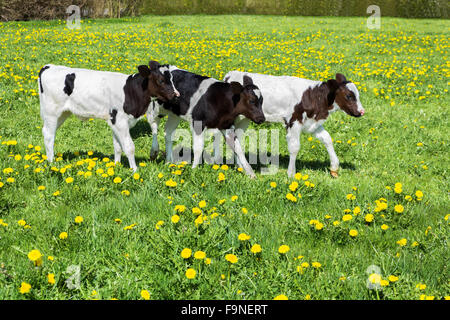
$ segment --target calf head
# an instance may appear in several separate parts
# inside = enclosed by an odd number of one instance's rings
[[[149,66],[143,65],[138,66],[139,74],[147,80],[143,82],[143,89],[148,91],[149,95],[158,99],[164,102],[170,101],[176,98],[180,95],[174,86],[172,79],[172,76],[169,70],[166,66],[162,66],[156,61],[150,61]]]
[[[360,101],[359,97],[359,93],[357,89],[355,84],[346,80],[346,78],[343,74],[337,73],[336,75],[336,79],[327,80],[327,84],[330,89],[329,100],[329,105],[333,104],[333,102],[342,110],[346,113],[352,116],[357,117],[364,115],[365,111]]]
[[[238,82],[230,81],[231,88],[234,96],[233,100],[237,101],[235,109],[238,113],[243,115],[259,125],[265,121],[265,117],[262,108],[263,98],[259,89],[253,82],[251,78],[245,75],[244,74],[243,82],[243,86]]]

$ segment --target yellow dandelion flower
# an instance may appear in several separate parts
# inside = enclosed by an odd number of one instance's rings
[[[166,181],[165,184],[166,186],[171,187],[175,187],[177,186],[177,182],[172,180],[173,179],[170,179]]]
[[[205,258],[206,257],[206,253],[202,251],[196,251],[194,254],[194,258],[198,260],[201,260]]]
[[[295,181],[294,181],[289,185],[289,189],[293,192],[296,191],[297,187],[298,189],[299,184]]]
[[[352,237],[356,237],[358,235],[358,231],[354,229],[352,229],[349,231],[349,235]]]
[[[49,284],[55,284],[55,277],[54,279],[55,275],[53,273],[49,273],[47,276],[47,280]]]
[[[252,237],[244,233],[242,233],[238,235],[238,239],[241,241],[245,241],[250,239]]]
[[[72,183],[74,180],[72,177],[69,177],[65,179],[65,182],[68,184]]]
[[[382,279],[380,275],[375,273],[374,273],[370,275],[369,274],[369,279],[370,283],[375,284],[380,284]]]
[[[188,268],[185,274],[185,276],[189,279],[194,279],[196,276],[196,271],[192,268]]]
[[[187,208],[183,205],[176,205],[174,210],[179,213],[181,213],[185,211],[186,209]]]
[[[82,223],[84,219],[83,218],[82,216],[76,216],[74,220],[76,222],[74,223],[80,224]]]
[[[344,221],[349,221],[353,219],[353,216],[349,214],[347,214],[343,216],[342,219]]]
[[[28,258],[33,262],[35,266],[40,266],[42,263],[42,255],[39,250],[33,249],[35,250],[31,250],[28,254]]]
[[[255,254],[260,253],[262,250],[261,246],[259,244],[255,244],[251,247],[250,251]]]
[[[238,257],[236,255],[232,254],[227,254],[225,257],[226,260],[233,264],[236,263],[237,263],[238,259]]]
[[[145,290],[141,290],[140,294],[143,299],[146,300],[150,300],[150,295],[149,291]]]
[[[185,259],[189,259],[187,258],[191,257],[192,253],[192,250],[188,248],[184,248],[181,252],[181,257]]]
[[[398,277],[394,275],[390,275],[388,278],[388,279],[390,282],[394,282],[398,281],[399,277]]]
[[[29,293],[31,289],[31,285],[25,282],[22,282],[21,285],[20,289],[19,287],[19,292],[22,294]]]
[[[117,184],[121,183],[122,182],[122,178],[120,177],[115,177],[113,180],[114,183]]]
[[[175,224],[179,222],[180,218],[180,216],[179,216],[175,214],[175,216],[174,214],[171,218],[172,223],[173,223]]]
[[[291,248],[287,245],[282,245],[278,248],[278,252],[282,254],[286,254],[290,249]]]

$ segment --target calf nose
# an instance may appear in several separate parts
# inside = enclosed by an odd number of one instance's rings
[[[362,109],[360,112],[361,116],[363,116],[365,112],[365,109]]]

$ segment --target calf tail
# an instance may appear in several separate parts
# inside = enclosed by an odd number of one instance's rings
[[[45,107],[45,98],[43,82],[42,77],[42,73],[46,70],[50,68],[50,66],[48,65],[44,65],[40,70],[38,76],[39,95],[40,104],[40,108],[41,118],[42,116],[42,112],[44,111]]]

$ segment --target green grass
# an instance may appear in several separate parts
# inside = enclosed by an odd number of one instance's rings
[[[414,20],[382,18],[382,30],[367,30],[365,18],[329,18],[250,16],[149,16],[135,19],[83,21],[80,31],[68,31],[62,21],[0,23],[0,186],[0,299],[141,299],[140,290],[149,290],[152,299],[272,299],[282,293],[290,299],[417,299],[423,295],[440,299],[450,295],[448,262],[449,252],[448,111],[449,99],[448,20]],[[132,130],[137,160],[146,166],[139,169],[140,178],[135,181],[124,157],[124,165],[116,167],[113,176],[103,177],[95,170],[107,170],[103,157],[113,158],[112,134],[103,120],[81,122],[72,116],[57,132],[55,151],[61,154],[60,160],[49,165],[34,147],[39,145],[44,151],[39,110],[37,75],[42,65],[49,63],[134,74],[137,65],[148,62],[150,58],[221,79],[227,71],[236,69],[278,75],[287,74],[326,81],[339,71],[357,84],[367,115],[357,119],[341,113],[333,114],[325,124],[333,139],[341,163],[340,178],[332,179],[328,172],[329,160],[325,149],[317,140],[302,136],[297,169],[314,187],[306,187],[302,179],[294,194],[302,193],[295,203],[285,198],[292,180],[286,177],[288,154],[282,125],[265,124],[251,128],[277,128],[280,136],[280,171],[274,176],[259,175],[252,181],[231,165],[227,171],[204,164],[193,171],[189,165],[183,166],[181,176],[171,174],[176,169],[164,164],[162,156],[155,163],[148,160],[151,143],[149,125],[143,120]],[[383,280],[394,274],[399,279],[377,291],[366,288],[371,265],[378,266]],[[70,265],[81,265],[80,289],[70,290],[64,281],[71,275],[65,273]],[[183,248],[205,251],[211,263],[180,257]],[[202,213],[209,219],[197,226],[192,210],[202,200],[208,202]],[[36,268],[26,255],[35,248],[43,254],[42,265]],[[176,205],[186,206],[177,225],[170,222]],[[374,213],[379,198],[386,198],[387,209]],[[87,178],[76,173],[89,171],[87,158],[96,162]],[[20,294],[19,288],[22,282],[31,284],[30,293]],[[262,252],[255,256],[249,249],[255,243],[262,245]],[[185,272],[189,267],[197,271],[195,279],[186,279]],[[229,252],[240,259],[233,265],[224,259]],[[323,225],[323,230],[315,230],[309,220],[319,220]],[[164,184],[170,177],[179,184],[173,189]],[[284,244],[291,248],[286,254],[280,254],[277,249]],[[346,209],[351,210],[352,220],[342,221]],[[248,241],[237,240],[241,232],[252,236]],[[218,171],[225,174],[226,182],[217,183]],[[393,192],[395,183],[404,185],[400,194]],[[403,214],[393,211],[396,204],[404,205]],[[55,274],[55,284],[48,284],[48,273]],[[375,215],[372,224],[364,221],[368,213]],[[355,238],[348,235],[350,228],[359,231]],[[68,232],[68,239],[59,239],[60,232]],[[115,176],[123,178],[121,184],[112,183]],[[83,216],[81,225],[74,222],[75,216]],[[309,263],[309,268],[297,269],[304,261]],[[159,138],[163,149],[163,121]],[[403,238],[408,240],[404,247],[396,243]],[[423,191],[423,198],[417,199],[416,190]],[[312,262],[320,262],[321,268],[311,267]],[[66,183],[66,177],[74,177],[74,183]],[[423,291],[415,287],[419,284],[427,284]],[[354,200],[347,200],[348,193],[356,196]],[[380,228],[383,224],[390,226],[385,232]],[[18,224],[23,219],[30,228]],[[361,214],[352,213],[358,205]],[[131,231],[123,228],[135,224]]]

